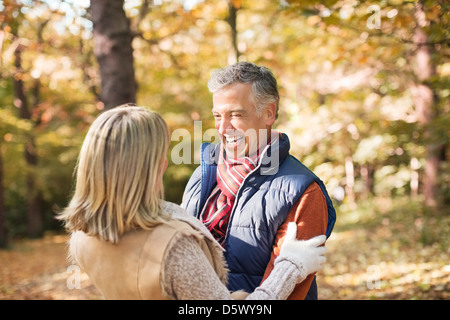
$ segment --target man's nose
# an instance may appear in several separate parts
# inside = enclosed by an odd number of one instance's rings
[[[233,130],[233,127],[230,120],[226,117],[222,117],[220,121],[217,129],[219,134],[223,135],[227,133],[228,133],[229,130]]]

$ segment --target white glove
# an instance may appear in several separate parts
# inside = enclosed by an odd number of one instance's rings
[[[275,263],[279,262],[283,260],[287,260],[295,264],[299,269],[302,274],[302,278],[306,278],[307,275],[316,272],[322,268],[322,264],[326,261],[324,254],[328,251],[326,247],[322,246],[326,240],[326,236],[322,235],[314,237],[308,240],[296,240],[297,228],[296,223],[292,222],[288,224],[288,228],[286,234],[279,256],[276,258]]]

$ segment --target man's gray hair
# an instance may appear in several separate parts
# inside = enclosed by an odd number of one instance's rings
[[[225,87],[237,83],[248,83],[252,85],[252,93],[255,100],[255,105],[257,113],[261,113],[265,106],[271,103],[276,104],[276,115],[278,115],[279,101],[279,96],[276,78],[274,76],[271,70],[264,66],[259,66],[249,62],[239,62],[221,69],[215,70],[212,74],[208,84],[210,92],[214,93],[219,91]]]

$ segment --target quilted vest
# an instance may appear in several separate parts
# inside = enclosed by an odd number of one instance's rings
[[[267,149],[267,153],[263,154],[259,166],[246,177],[238,192],[231,214],[224,244],[225,256],[229,270],[228,287],[230,291],[243,290],[251,292],[260,285],[266,268],[270,260],[273,244],[277,231],[286,218],[291,209],[311,183],[316,182],[320,187],[326,199],[328,210],[328,222],[326,236],[330,235],[335,222],[336,216],[331,200],[322,181],[299,161],[289,154],[290,144],[287,135],[283,134],[278,145],[280,149],[276,150]],[[189,213],[199,218],[205,203],[216,183],[216,172],[220,145],[204,143],[202,146],[201,165],[195,170],[186,187],[182,205]],[[279,161],[264,161],[264,157],[269,158],[278,151]],[[317,291],[315,295],[309,298],[317,298]]]

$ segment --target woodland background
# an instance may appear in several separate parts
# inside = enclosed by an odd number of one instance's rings
[[[71,299],[66,285],[65,234],[53,216],[68,203],[73,187],[73,174],[79,150],[89,125],[102,111],[131,101],[161,113],[172,131],[182,128],[194,134],[194,121],[202,121],[202,131],[213,128],[211,95],[205,86],[212,70],[239,61],[249,61],[270,67],[278,79],[281,93],[280,114],[276,127],[290,136],[291,152],[323,180],[335,203],[338,216],[335,231],[329,241],[329,261],[319,280],[323,299],[399,298],[404,299],[448,299],[450,288],[449,242],[450,220],[450,59],[449,0],[440,1],[272,0],[251,1],[241,0],[0,0],[0,248],[0,299]],[[169,166],[165,176],[166,199],[180,204],[185,184],[197,164],[173,164],[169,155]],[[78,298],[98,298],[88,290]],[[191,143],[192,163],[198,152]],[[181,142],[174,139],[171,149]]]

